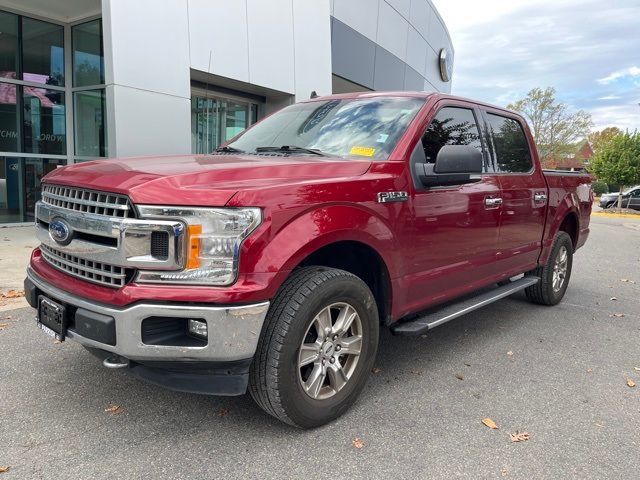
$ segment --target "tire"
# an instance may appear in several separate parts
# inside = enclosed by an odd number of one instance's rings
[[[366,284],[359,278],[345,271],[321,267],[305,267],[293,272],[280,289],[270,307],[250,370],[249,391],[254,400],[264,411],[288,424],[301,428],[314,428],[332,421],[348,410],[364,388],[376,356],[379,333],[379,319],[375,299]],[[341,324],[341,319],[353,319],[340,337],[336,335],[347,322]],[[361,338],[359,356],[354,353],[357,348],[359,334]],[[331,335],[320,335],[320,330],[328,331],[331,327]]]
[[[558,304],[564,296],[571,276],[573,253],[573,243],[570,236],[565,232],[561,231],[556,234],[549,258],[547,264],[539,267],[527,273],[527,275],[538,276],[541,280],[536,284],[527,288],[525,291],[527,298],[532,302],[537,304],[550,306]],[[559,277],[561,277],[561,283],[558,285]]]

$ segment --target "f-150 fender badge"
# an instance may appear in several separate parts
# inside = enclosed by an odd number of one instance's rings
[[[381,192],[377,193],[377,199],[378,203],[402,202],[407,201],[408,199],[408,193],[403,191],[393,191],[389,192]]]

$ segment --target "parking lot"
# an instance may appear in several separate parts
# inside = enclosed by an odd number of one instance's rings
[[[364,394],[352,410],[332,424],[312,431],[295,430],[262,413],[248,397],[218,398],[171,392],[136,380],[121,371],[109,371],[81,347],[69,341],[59,345],[36,329],[31,308],[0,312],[0,466],[11,468],[0,476],[7,479],[268,478],[546,478],[636,479],[640,453],[640,387],[629,387],[628,379],[640,384],[640,219],[593,217],[591,239],[576,255],[570,287],[562,304],[553,308],[531,305],[519,294],[435,329],[425,337],[405,338],[382,334],[379,357]],[[509,433],[529,432],[529,441],[512,442]],[[491,418],[499,428],[491,430],[481,422]]]

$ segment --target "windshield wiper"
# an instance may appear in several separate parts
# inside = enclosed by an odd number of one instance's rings
[[[286,152],[284,153],[293,152],[300,152],[312,154],[320,156],[328,156],[319,150],[315,149],[311,149],[303,147],[287,145],[284,145],[279,147],[274,146],[270,146],[258,147],[254,150],[258,153],[265,152]]]
[[[234,153],[246,153],[242,150],[232,147],[228,146],[224,146],[215,149],[214,152]]]

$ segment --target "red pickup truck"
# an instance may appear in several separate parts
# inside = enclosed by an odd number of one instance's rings
[[[415,335],[522,289],[533,303],[555,305],[562,299],[570,278],[573,253],[587,240],[592,200],[588,174],[543,172],[527,122],[513,112],[473,101],[440,94],[371,92],[317,98],[289,106],[263,120],[211,154],[119,159],[83,163],[58,169],[43,179],[42,200],[36,205],[36,231],[41,244],[32,254],[24,289],[31,305],[37,309],[38,326],[50,335],[79,342],[110,368],[121,368],[158,385],[177,390],[222,395],[250,394],[267,413],[302,429],[320,425],[339,417],[361,393],[375,360],[380,328],[389,328],[398,335]]]

